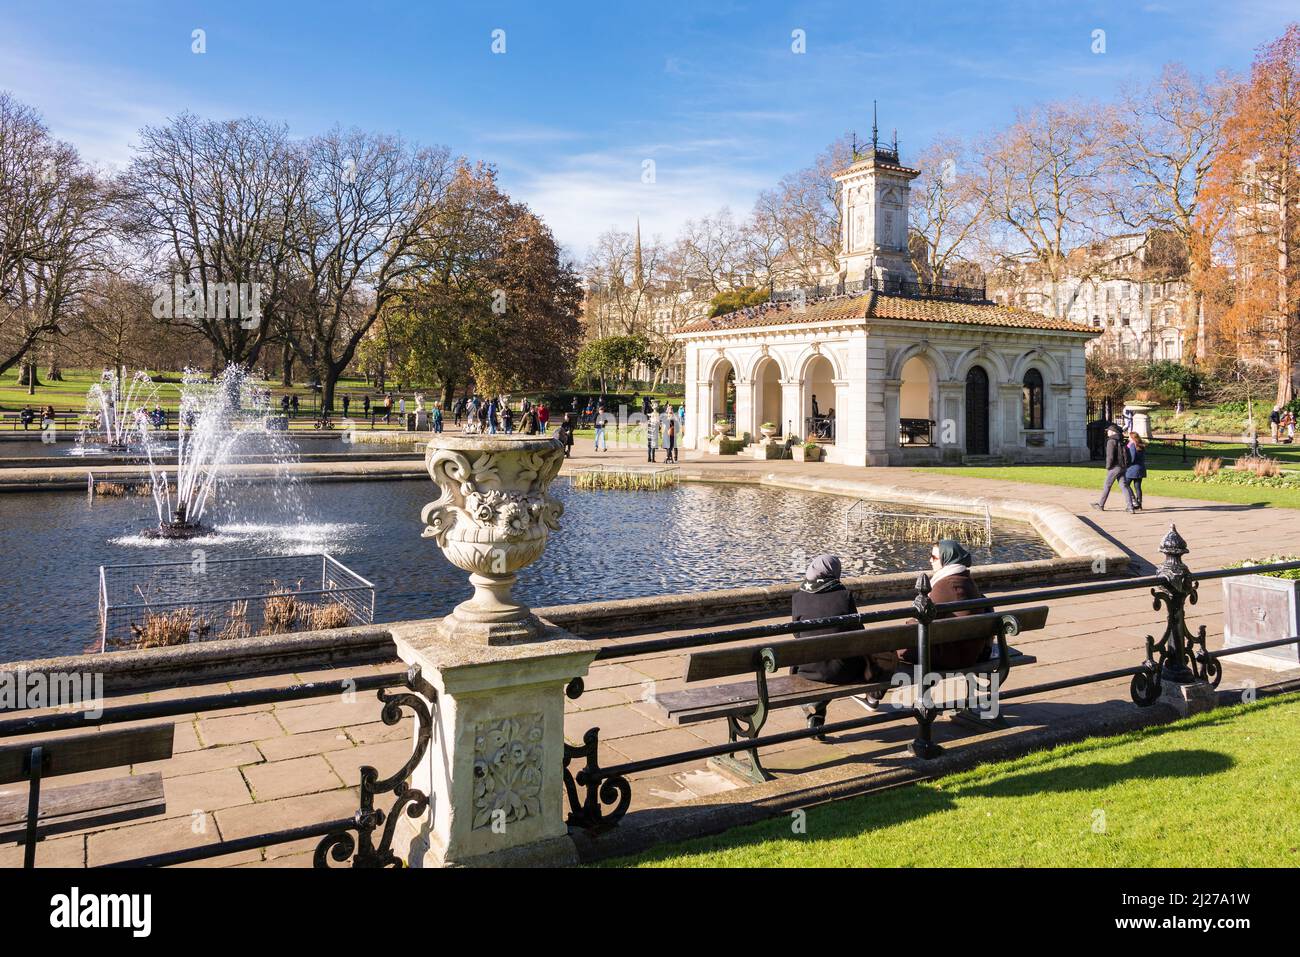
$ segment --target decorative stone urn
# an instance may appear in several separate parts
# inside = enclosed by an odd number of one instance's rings
[[[438,626],[446,638],[482,644],[503,645],[539,640],[545,629],[528,608],[510,595],[518,572],[542,555],[550,531],[558,529],[563,505],[546,491],[563,463],[563,446],[556,437],[520,435],[470,436],[439,434],[432,437],[426,452],[426,469],[443,494],[420,513],[426,525],[423,535],[434,539],[452,564],[470,573],[474,596],[457,606]]]
[[[730,433],[732,427],[730,423],[725,420],[714,421],[713,431],[716,437],[720,439],[726,436]]]
[[[779,427],[772,423],[762,423],[760,426],[760,432],[764,439],[769,441],[775,437],[778,433]]]
[[[1132,429],[1138,433],[1142,438],[1149,440],[1151,436],[1150,423],[1150,413],[1160,406],[1158,402],[1137,400],[1139,401],[1127,401],[1124,406],[1124,413],[1132,415]]]

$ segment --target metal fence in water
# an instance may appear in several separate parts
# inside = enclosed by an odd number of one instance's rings
[[[201,550],[194,551],[192,560],[100,566],[99,599],[99,651],[179,644],[372,623],[374,619],[375,585],[325,553],[208,560]]]

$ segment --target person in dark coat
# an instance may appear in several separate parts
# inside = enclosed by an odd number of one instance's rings
[[[813,559],[807,567],[804,581],[792,597],[791,622],[854,614],[858,612],[851,593],[841,582],[841,561],[836,555],[824,554]],[[863,682],[867,664],[863,657],[845,658],[795,666],[792,671],[817,681],[840,684]],[[797,632],[797,637],[803,638],[859,630],[860,626],[856,628],[846,627],[828,627]]]
[[[1129,435],[1128,451],[1129,457],[1129,464],[1126,469],[1125,474],[1130,489],[1133,506],[1133,510],[1139,511],[1143,508],[1142,482],[1147,473],[1145,462],[1145,443],[1139,433],[1132,431]]]
[[[1105,451],[1105,463],[1106,473],[1101,495],[1098,501],[1091,503],[1093,508],[1104,511],[1106,502],[1114,483],[1118,480],[1123,487],[1127,503],[1126,511],[1130,513],[1134,511],[1133,497],[1126,471],[1129,464],[1127,460],[1127,449],[1123,434],[1118,425],[1113,423],[1108,427]]]
[[[985,598],[971,577],[972,557],[964,546],[952,539],[943,539],[932,547],[930,558],[931,569],[929,598],[937,604]],[[931,669],[936,672],[962,669],[989,658],[992,653],[992,638],[977,638],[931,646]],[[979,609],[940,612],[935,620],[991,612],[995,609],[991,605]],[[909,648],[899,653],[899,658],[909,665],[918,664],[916,648]]]
[[[565,413],[563,420],[556,433],[556,437],[560,440],[564,448],[564,457],[569,459],[574,442],[572,413]]]
[[[537,434],[539,430],[536,411],[533,407],[524,411],[521,420],[520,433],[530,435]]]

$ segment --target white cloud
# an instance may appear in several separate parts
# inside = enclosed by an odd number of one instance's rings
[[[674,236],[685,222],[728,205],[740,215],[749,209],[758,191],[773,184],[765,174],[749,172],[731,162],[726,150],[716,160],[694,155],[688,162],[684,157],[699,148],[683,143],[670,150],[661,144],[653,152],[634,149],[580,154],[537,165],[503,167],[503,181],[513,196],[522,200],[545,219],[560,242],[580,255],[587,251],[600,233],[614,226],[629,230],[639,217],[643,235]],[[642,183],[643,159],[655,159],[655,182]]]

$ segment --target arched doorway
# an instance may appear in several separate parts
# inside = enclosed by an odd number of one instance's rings
[[[761,360],[755,371],[752,433],[757,436],[760,426],[766,422],[772,422],[777,426],[778,434],[784,434],[786,424],[783,420],[782,389],[780,378],[780,365],[771,357]]]
[[[934,440],[934,378],[930,364],[920,356],[913,356],[904,363],[901,372],[899,399],[899,445],[932,445]]]
[[[736,391],[735,384],[735,370],[730,361],[722,360],[715,367],[712,380],[712,420],[709,425],[711,431],[712,422],[724,418],[734,426],[735,422]]]
[[[830,442],[834,440],[836,390],[834,384],[834,367],[826,356],[816,356],[805,365],[803,388],[804,404],[802,428],[807,439],[820,442]]]
[[[989,451],[989,379],[985,370],[977,365],[971,367],[966,378],[966,453],[972,455],[987,455]]]

